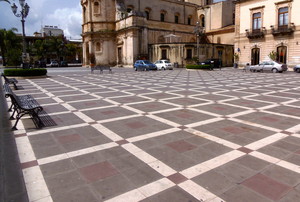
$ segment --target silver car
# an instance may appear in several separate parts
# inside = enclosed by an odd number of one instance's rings
[[[170,70],[174,69],[173,68],[172,62],[171,64],[170,61],[166,60],[159,60],[154,63],[156,66],[158,70],[164,70],[168,69]]]
[[[287,66],[286,64],[282,64],[274,61],[265,61],[257,65],[251,66],[250,67],[250,71],[252,72],[261,71],[259,72],[268,71],[272,71],[274,73],[280,72],[281,74],[283,71],[287,71]]]

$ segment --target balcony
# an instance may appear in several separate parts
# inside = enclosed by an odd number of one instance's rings
[[[289,23],[288,25],[278,26],[271,26],[271,28],[273,36],[277,36],[292,35],[295,30],[295,26],[294,23]]]
[[[246,34],[247,38],[252,39],[258,39],[263,38],[265,37],[266,29],[263,27],[264,28],[251,30],[246,29],[245,32],[246,30]]]

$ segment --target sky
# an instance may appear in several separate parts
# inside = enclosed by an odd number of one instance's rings
[[[30,11],[28,16],[25,20],[25,32],[27,36],[32,36],[34,32],[40,32],[42,26],[48,25],[53,26],[57,26],[64,31],[65,36],[70,39],[81,39],[80,35],[82,31],[82,9],[80,4],[80,0],[26,0],[26,2],[30,7]],[[22,33],[22,28],[20,18],[15,17],[12,12],[9,4],[5,2],[0,0],[0,29],[5,29],[18,28],[18,33]],[[19,0],[10,0],[13,2],[20,8]],[[214,0],[216,2],[223,1],[225,0]]]
[[[65,36],[69,39],[81,39],[80,35],[82,31],[82,9],[80,4],[80,0],[26,0],[26,2],[30,7],[29,14],[25,20],[25,32],[27,36],[32,36],[35,31],[40,32],[42,26],[48,25],[57,26],[64,31]],[[0,1],[0,29],[5,29],[18,28],[18,34],[22,32],[21,18],[15,17],[11,10],[11,5],[3,1]],[[14,3],[20,8],[19,0],[10,0]],[[18,12],[20,11],[18,8]]]

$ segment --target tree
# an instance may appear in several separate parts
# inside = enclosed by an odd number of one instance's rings
[[[65,43],[63,39],[63,37],[53,37],[55,36],[51,37],[49,41],[48,40],[49,46],[49,51],[55,54],[56,58],[59,59],[64,55],[65,47]]]
[[[0,48],[2,55],[3,61],[3,65],[6,66],[7,64],[10,65],[19,65],[20,63],[22,52],[22,41],[21,37],[16,35],[15,32],[18,30],[15,28],[9,29],[11,30],[0,29]]]

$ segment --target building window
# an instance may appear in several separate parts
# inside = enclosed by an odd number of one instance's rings
[[[96,50],[97,52],[101,51],[101,46],[100,42],[97,42],[96,45]]]
[[[147,21],[148,20],[150,19],[150,15],[149,11],[145,11]]]
[[[281,26],[287,26],[288,24],[289,18],[288,7],[282,7],[284,8],[280,8],[278,11],[278,25]]]
[[[95,1],[97,2],[94,2],[94,14],[99,14],[100,12],[100,6],[99,2]]]
[[[261,13],[260,12],[258,13],[254,13],[253,16],[253,26],[252,26],[254,31],[255,30],[261,29]]]
[[[187,49],[186,52],[186,59],[192,59],[192,49]]]
[[[150,18],[151,8],[147,7],[146,9],[145,7],[145,16],[148,21]]]
[[[160,21],[163,22],[165,21],[165,15],[166,14],[162,13],[160,15]]]
[[[177,15],[173,16],[175,17],[175,20],[174,20],[177,25],[179,22],[179,16]]]
[[[187,24],[190,25],[191,25],[192,18],[190,17],[188,17]]]
[[[205,27],[205,17],[206,16],[202,15],[200,17],[200,25],[201,27]]]

